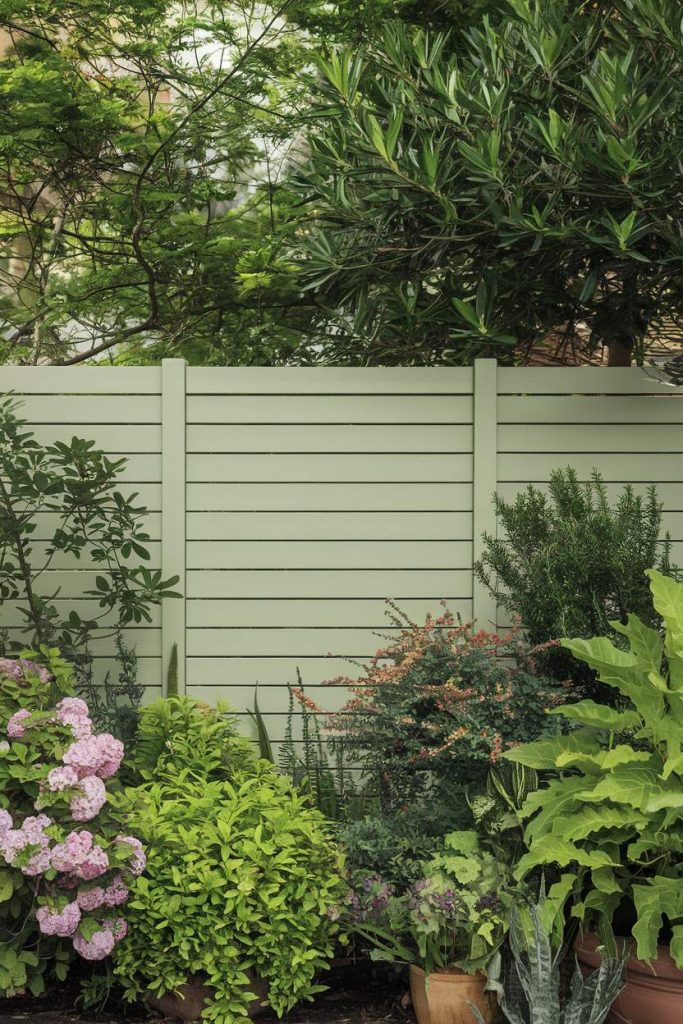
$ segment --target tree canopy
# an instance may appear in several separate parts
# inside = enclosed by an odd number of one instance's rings
[[[446,34],[414,32],[395,24],[360,51],[348,47],[319,62],[324,81],[315,100],[308,137],[311,158],[299,175],[294,189],[315,208],[315,219],[301,245],[305,281],[326,311],[328,356],[342,362],[398,363],[467,362],[480,353],[514,361],[553,332],[586,336],[588,345],[607,345],[612,363],[630,363],[649,330],[680,318],[683,296],[681,220],[682,184],[680,161],[683,85],[680,7],[676,0],[624,0],[608,5],[578,4],[564,0],[509,0],[510,17],[494,25],[486,18],[466,31],[456,46]]]
[[[681,30],[677,0],[619,0],[600,4],[566,0],[359,0],[334,5],[314,0],[181,0],[0,0],[0,361],[75,363],[91,358],[143,363],[178,354],[195,363],[281,363],[394,364],[466,363],[481,353],[516,362],[554,336],[590,349],[607,345],[614,363],[642,355],[646,337],[678,323],[681,313]]]

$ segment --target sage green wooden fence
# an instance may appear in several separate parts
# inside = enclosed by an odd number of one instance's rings
[[[274,740],[280,738],[287,702],[286,682],[294,682],[297,665],[312,696],[331,708],[343,698],[339,690],[320,691],[323,680],[360,671],[342,658],[367,659],[383,642],[376,631],[389,635],[383,599],[392,597],[414,618],[439,609],[439,601],[487,626],[496,620],[496,609],[471,574],[483,530],[496,531],[490,496],[497,489],[508,497],[530,482],[543,484],[556,466],[574,465],[583,478],[596,466],[615,492],[628,480],[641,487],[657,482],[674,541],[683,543],[683,396],[634,369],[503,369],[486,359],[471,368],[192,368],[177,359],[152,368],[0,368],[0,392],[15,392],[38,438],[47,441],[76,435],[94,439],[107,453],[128,458],[124,484],[148,506],[153,565],[180,576],[184,599],[166,602],[149,627],[128,630],[127,639],[137,647],[141,679],[153,695],[161,691],[172,643],[179,643],[181,686],[203,700],[227,698],[240,713],[250,706],[257,681]],[[48,584],[61,587],[60,601],[76,600],[86,610],[84,595],[95,569],[66,559],[50,567]],[[95,640],[99,671],[114,667],[107,642]],[[19,627],[16,608],[0,607],[0,626]]]

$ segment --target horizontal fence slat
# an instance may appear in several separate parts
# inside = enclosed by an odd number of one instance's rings
[[[236,657],[213,658],[204,657],[189,657],[187,661],[187,673],[188,689],[196,685],[215,688],[213,700],[218,699],[223,688],[234,686],[277,685],[297,685],[297,667],[305,687],[344,676],[354,680],[363,675],[363,667],[349,662],[339,657],[321,657],[292,659],[288,657],[258,657],[254,658]]]
[[[275,629],[263,629],[259,628],[222,630],[218,629],[207,630],[191,628],[187,630],[187,651],[189,657],[259,657],[266,650],[272,655],[291,658],[337,656],[341,657],[370,658],[380,649],[384,649],[392,642],[377,633],[397,638],[401,632],[392,627],[385,627],[378,631],[357,628],[337,629],[331,628],[320,630],[303,628]]]
[[[303,538],[313,540],[403,540],[438,539],[459,540],[472,538],[472,516],[470,512],[372,512],[368,511],[352,512],[301,511],[293,512],[190,512],[187,519],[187,535],[189,540],[298,540]],[[149,531],[154,530],[154,520],[150,517]]]
[[[69,443],[74,436],[95,442],[95,446],[108,454],[151,453],[159,453],[161,449],[161,430],[158,424],[141,423],[115,424],[76,424],[72,425],[45,423],[41,423],[32,428],[38,442],[49,445],[57,441]]]
[[[0,392],[13,392],[27,394],[61,395],[84,394],[121,394],[126,395],[161,394],[161,367],[41,367],[26,367],[0,366]]]
[[[470,570],[423,570],[417,569],[352,570],[332,569],[326,571],[306,570],[189,570],[187,574],[187,598],[224,598],[226,594],[242,598],[355,597],[360,593],[369,598],[381,599],[422,598],[438,601],[455,593],[456,598],[471,598],[472,575]]]
[[[367,600],[363,598],[341,599],[328,598],[295,600],[267,598],[249,600],[225,598],[210,600],[194,599],[187,602],[187,628],[202,628],[206,630],[217,627],[227,630],[238,627],[268,627],[282,629],[295,628],[305,624],[310,628],[333,627],[364,627],[380,630],[392,624],[387,613],[395,614],[383,599]],[[444,610],[439,601],[404,599],[400,602],[400,610],[418,624],[423,624],[428,613],[437,618]],[[452,599],[445,599],[449,610],[467,621],[471,616],[471,601]]]
[[[645,453],[661,454],[670,452],[680,454],[683,450],[683,426],[679,427],[669,424],[651,424],[641,423],[632,425],[603,423],[599,424],[527,425],[508,424],[499,431],[499,453],[516,452],[552,453],[556,460],[561,460],[565,454],[593,453],[607,454],[612,458],[622,453]]]
[[[208,424],[187,426],[187,450],[191,453],[329,453],[460,453],[470,451],[472,444],[472,428],[468,425],[413,424],[409,425],[343,424],[318,424],[314,426],[294,424],[243,424],[223,425]]]
[[[503,439],[509,424],[566,423],[570,424],[593,423],[631,424],[642,423],[683,423],[683,394],[669,389],[661,396],[642,394],[623,396],[592,396],[581,395],[559,396],[516,395],[512,396],[500,396],[498,400],[498,419]]]
[[[472,394],[472,368],[407,368],[403,367],[321,368],[284,367],[280,368],[237,367],[222,371],[215,368],[187,367],[187,395],[204,394],[352,394],[414,393],[459,394]]]
[[[570,465],[575,468],[580,477],[588,479],[593,469],[598,470],[606,481],[655,483],[680,481],[682,460],[671,455],[651,454],[598,453],[561,455],[535,452],[527,454],[498,454],[498,480],[530,482],[548,480],[553,470]]]
[[[560,368],[538,367],[508,368],[498,367],[498,394],[589,394],[598,395],[621,394],[671,394],[671,389],[636,367],[629,368],[599,367]]]
[[[257,693],[260,713],[266,716],[282,716],[286,726],[289,704],[289,691],[285,684],[267,686],[259,685]],[[318,684],[305,687],[305,693],[321,709],[323,720],[325,712],[339,711],[352,694],[345,687],[323,686]],[[231,709],[240,715],[253,709],[256,690],[255,685],[249,684],[221,687],[221,699],[227,701]],[[216,702],[216,691],[214,687],[203,685],[190,685],[187,692],[192,698],[211,704]],[[297,701],[292,718],[293,734],[301,734],[300,724],[301,712]],[[278,743],[284,738],[284,730],[278,722]],[[268,731],[272,731],[271,724]]]
[[[90,425],[111,424],[158,424],[160,420],[161,403],[158,395],[68,395],[57,395],[17,396],[19,404],[18,415],[32,424],[70,424],[72,428],[68,435],[87,433]]]
[[[415,540],[408,545],[401,541],[313,541],[188,541],[187,546],[187,570],[226,569],[328,569],[357,567],[361,569],[388,568],[441,568],[447,566],[466,569],[472,564],[472,544],[468,541],[443,541]]]
[[[429,482],[470,482],[472,478],[472,458],[471,454],[309,454],[259,454],[209,455],[189,454],[187,458],[188,482],[211,482],[217,480],[241,482],[373,482],[377,481],[396,482],[422,481]]]
[[[208,481],[204,483],[189,483],[187,489],[187,507],[189,512],[206,511],[289,511],[304,509],[311,513],[318,511],[470,511],[472,507],[472,483],[392,483],[372,481],[339,483],[281,483],[275,482],[225,483]]]
[[[227,397],[220,395],[189,395],[187,399],[187,424],[444,424],[471,424],[473,403],[471,395],[411,394],[389,395],[269,395],[265,402],[262,395],[232,395]]]

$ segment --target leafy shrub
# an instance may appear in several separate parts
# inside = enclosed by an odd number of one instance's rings
[[[475,831],[449,832],[441,841],[439,851],[423,865],[422,877],[407,894],[395,895],[393,887],[380,878],[365,878],[359,888],[349,894],[347,904],[351,926],[375,946],[375,958],[420,965],[426,973],[458,967],[470,973],[485,967],[493,954],[502,942],[507,929],[509,899],[507,866],[483,847]]]
[[[107,782],[118,771],[124,746],[110,734],[95,734],[86,703],[73,695],[72,671],[55,650],[42,651],[51,671],[28,660],[0,659],[0,735],[4,736],[0,758],[0,992],[7,997],[29,988],[34,995],[44,991],[44,974],[52,969],[58,978],[64,979],[74,950],[89,961],[106,957],[126,931],[120,908],[127,901],[130,879],[144,869],[144,854],[137,838],[117,834],[106,814]]]
[[[460,816],[455,816],[452,810],[417,802],[392,815],[370,812],[362,819],[341,824],[338,831],[339,841],[346,852],[348,876],[353,879],[376,875],[391,885],[394,891],[403,893],[422,877],[423,863],[431,858],[442,845],[444,834],[452,830],[457,821],[470,822],[466,803]]]
[[[597,471],[589,482],[581,484],[572,468],[552,473],[547,495],[531,485],[510,503],[496,494],[494,504],[503,535],[497,538],[484,534],[485,550],[482,559],[474,565],[476,574],[507,612],[519,618],[532,645],[541,645],[565,636],[588,638],[604,634],[618,640],[618,633],[610,624],[611,620],[626,621],[627,612],[636,613],[646,624],[654,626],[659,620],[652,606],[645,571],[654,565],[667,575],[677,572],[671,564],[668,536],[661,541],[662,509],[653,486],[644,499],[627,486],[611,508],[605,486]],[[539,667],[562,681],[571,676],[578,690],[593,693],[595,674],[590,667],[578,665],[560,646],[551,644],[537,654]],[[605,698],[604,688],[598,695]]]
[[[80,687],[85,690],[98,727],[118,725],[117,697],[128,696],[136,706],[141,695],[132,676],[133,667],[129,651],[119,648],[122,669],[118,687],[108,684],[108,701],[100,702],[88,643],[97,628],[99,638],[120,638],[121,626],[151,621],[150,607],[173,595],[172,587],[178,578],[163,580],[160,571],[129,563],[132,557],[147,563],[149,535],[141,527],[147,509],[134,503],[135,495],[126,498],[115,488],[126,459],[110,460],[90,441],[73,437],[69,443],[40,444],[17,413],[15,400],[0,399],[0,604],[10,600],[26,620],[22,639],[15,641],[12,649],[21,650],[28,638],[37,649],[42,645],[57,646],[74,667]],[[97,603],[102,612],[85,620],[74,607],[61,612],[44,571],[59,555],[90,560],[98,569],[94,589],[83,593]],[[43,552],[35,542],[36,536],[45,542]]]
[[[573,883],[579,900],[572,913],[606,931],[625,898],[634,903],[637,919],[632,930],[639,958],[647,960],[656,957],[658,937],[665,921],[671,926],[671,955],[683,967],[683,698],[683,584],[649,569],[654,606],[666,625],[665,638],[631,614],[626,624],[612,624],[628,640],[628,651],[616,647],[609,638],[563,640],[565,648],[597,671],[600,681],[618,692],[626,706],[619,710],[587,700],[555,710],[578,728],[566,735],[542,740],[508,751],[507,759],[555,774],[547,786],[530,795],[521,811],[527,821],[525,837],[529,848],[516,871],[518,878],[539,867],[563,871],[563,882]]]
[[[116,949],[115,971],[127,999],[135,1000],[149,991],[157,995],[176,990],[191,975],[201,975],[214,993],[202,1018],[220,1024],[246,1020],[250,982],[261,978],[269,984],[268,1002],[280,1016],[298,1000],[308,998],[319,990],[315,976],[328,965],[337,928],[330,915],[342,892],[341,858],[329,836],[322,816],[268,762],[253,760],[238,746],[244,766],[233,771],[232,781],[203,778],[189,766],[172,773],[170,757],[160,779],[126,791],[119,808],[127,827],[143,837],[148,854],[148,874],[136,880],[129,906],[127,936]]]
[[[227,705],[219,703],[214,709],[186,696],[165,697],[142,708],[139,713],[137,736],[128,767],[134,782],[158,780],[169,775],[173,777],[183,770],[207,780],[230,780],[237,771],[243,771],[255,759],[249,740],[237,736],[237,719],[227,711]]]
[[[534,674],[528,651],[514,631],[503,637],[457,622],[448,610],[437,620],[428,616],[424,626],[403,618],[400,636],[375,655],[365,675],[358,680],[339,678],[332,683],[347,686],[353,695],[340,712],[327,718],[333,736],[342,741],[350,759],[357,762],[367,785],[378,792],[381,808],[392,813],[418,800],[427,798],[455,811],[463,806],[465,786],[483,787],[488,769],[510,745],[536,738],[553,727],[544,710],[562,699],[562,690],[553,683]]]

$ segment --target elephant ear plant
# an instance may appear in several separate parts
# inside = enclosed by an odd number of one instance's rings
[[[538,741],[508,751],[505,756],[526,766],[555,773],[548,786],[530,794],[521,812],[527,822],[525,836],[528,849],[516,868],[519,879],[542,866],[548,873],[561,868],[564,880],[574,882],[576,901],[572,913],[609,939],[614,915],[622,904],[634,903],[636,919],[632,929],[639,959],[654,960],[663,925],[668,926],[672,958],[683,969],[683,585],[653,569],[648,571],[654,604],[665,625],[665,638],[631,614],[626,624],[611,623],[628,640],[628,650],[619,649],[607,638],[563,640],[564,646],[594,669],[603,683],[618,690],[624,707],[612,708],[587,700],[551,710],[576,728],[564,735]]]

